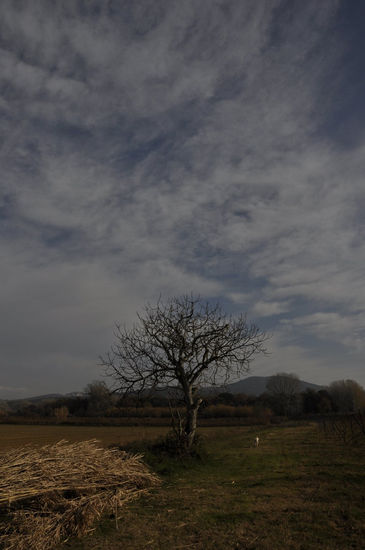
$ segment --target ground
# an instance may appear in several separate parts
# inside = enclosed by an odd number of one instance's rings
[[[80,540],[70,540],[58,548],[73,550],[211,549],[218,550],[240,549],[273,550],[279,549],[306,550],[343,550],[364,548],[365,532],[365,451],[359,448],[351,449],[333,441],[326,440],[315,423],[287,426],[210,428],[202,431],[207,454],[202,460],[180,465],[168,459],[156,460],[146,455],[163,479],[162,486],[150,494],[120,510],[118,523],[114,518],[107,518],[88,536]],[[104,442],[109,445],[111,434],[107,428],[101,428],[104,432]],[[255,436],[260,436],[260,447],[254,447]],[[123,440],[122,428],[118,428],[119,440]],[[152,428],[144,436],[155,436]],[[129,432],[126,441],[132,438]]]

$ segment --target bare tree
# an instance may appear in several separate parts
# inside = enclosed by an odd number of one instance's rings
[[[336,412],[353,412],[363,408],[365,408],[365,391],[363,387],[354,380],[349,379],[347,380],[339,380],[331,383],[328,389],[331,398]]]
[[[87,397],[88,401],[87,413],[93,416],[99,416],[105,414],[110,406],[112,405],[112,395],[106,385],[104,381],[95,381],[88,384],[85,389],[85,393]]]
[[[365,409],[363,410],[358,410],[355,412],[337,413],[332,415],[327,415],[322,418],[322,427],[326,435],[340,441],[344,445],[352,447],[363,447],[365,444]]]
[[[107,372],[116,382],[118,390],[124,393],[132,392],[143,393],[147,390],[164,387],[172,387],[179,391],[183,397],[186,414],[182,424],[180,436],[186,448],[190,449],[195,439],[198,411],[202,401],[199,390],[202,385],[225,383],[230,379],[248,371],[250,362],[257,353],[266,351],[264,346],[267,336],[255,325],[246,321],[246,317],[242,315],[236,318],[225,315],[218,304],[212,305],[192,296],[173,297],[165,302],[159,301],[156,306],[146,305],[143,315],[138,314],[138,322],[130,329],[116,325],[115,336],[115,343],[107,355],[100,359]]]
[[[300,380],[296,374],[288,373],[278,373],[270,377],[267,382],[266,389],[273,399],[273,405],[277,413],[286,415],[294,411],[298,402],[297,396],[300,390]]]

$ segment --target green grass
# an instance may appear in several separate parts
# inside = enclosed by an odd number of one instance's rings
[[[146,458],[160,474],[163,480],[162,486],[151,493],[121,510],[117,531],[114,518],[105,518],[92,534],[80,540],[70,540],[59,548],[74,550],[204,549],[225,550],[234,549],[279,550],[336,550],[363,549],[365,545],[365,461],[364,450],[358,449],[350,450],[322,439],[316,425],[299,425],[295,427],[286,426],[261,428],[234,427],[202,429],[207,453],[202,459],[180,462],[166,457],[159,459],[147,453]],[[260,447],[254,448],[252,444],[256,435],[260,436]]]

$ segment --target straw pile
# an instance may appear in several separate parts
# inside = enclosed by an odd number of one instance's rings
[[[117,522],[120,507],[159,483],[158,478],[150,472],[141,460],[141,455],[129,455],[117,449],[103,449],[95,439],[73,444],[62,441],[54,445],[48,445],[41,448],[27,447],[10,451],[0,456],[0,543],[5,550],[47,550],[71,536],[80,536],[91,531],[95,522],[106,512],[114,514]]]

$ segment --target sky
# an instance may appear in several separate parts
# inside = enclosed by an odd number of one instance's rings
[[[285,371],[319,385],[350,377],[365,386],[365,184],[365,5],[363,1],[309,0],[65,0],[2,0],[0,6],[0,328],[0,398],[9,399],[49,393],[81,391],[92,380],[103,379],[99,359],[112,345],[114,322],[130,325],[147,302],[191,293],[221,304],[228,314],[247,313],[248,318],[270,334],[269,354],[252,362],[251,375],[266,376]]]

